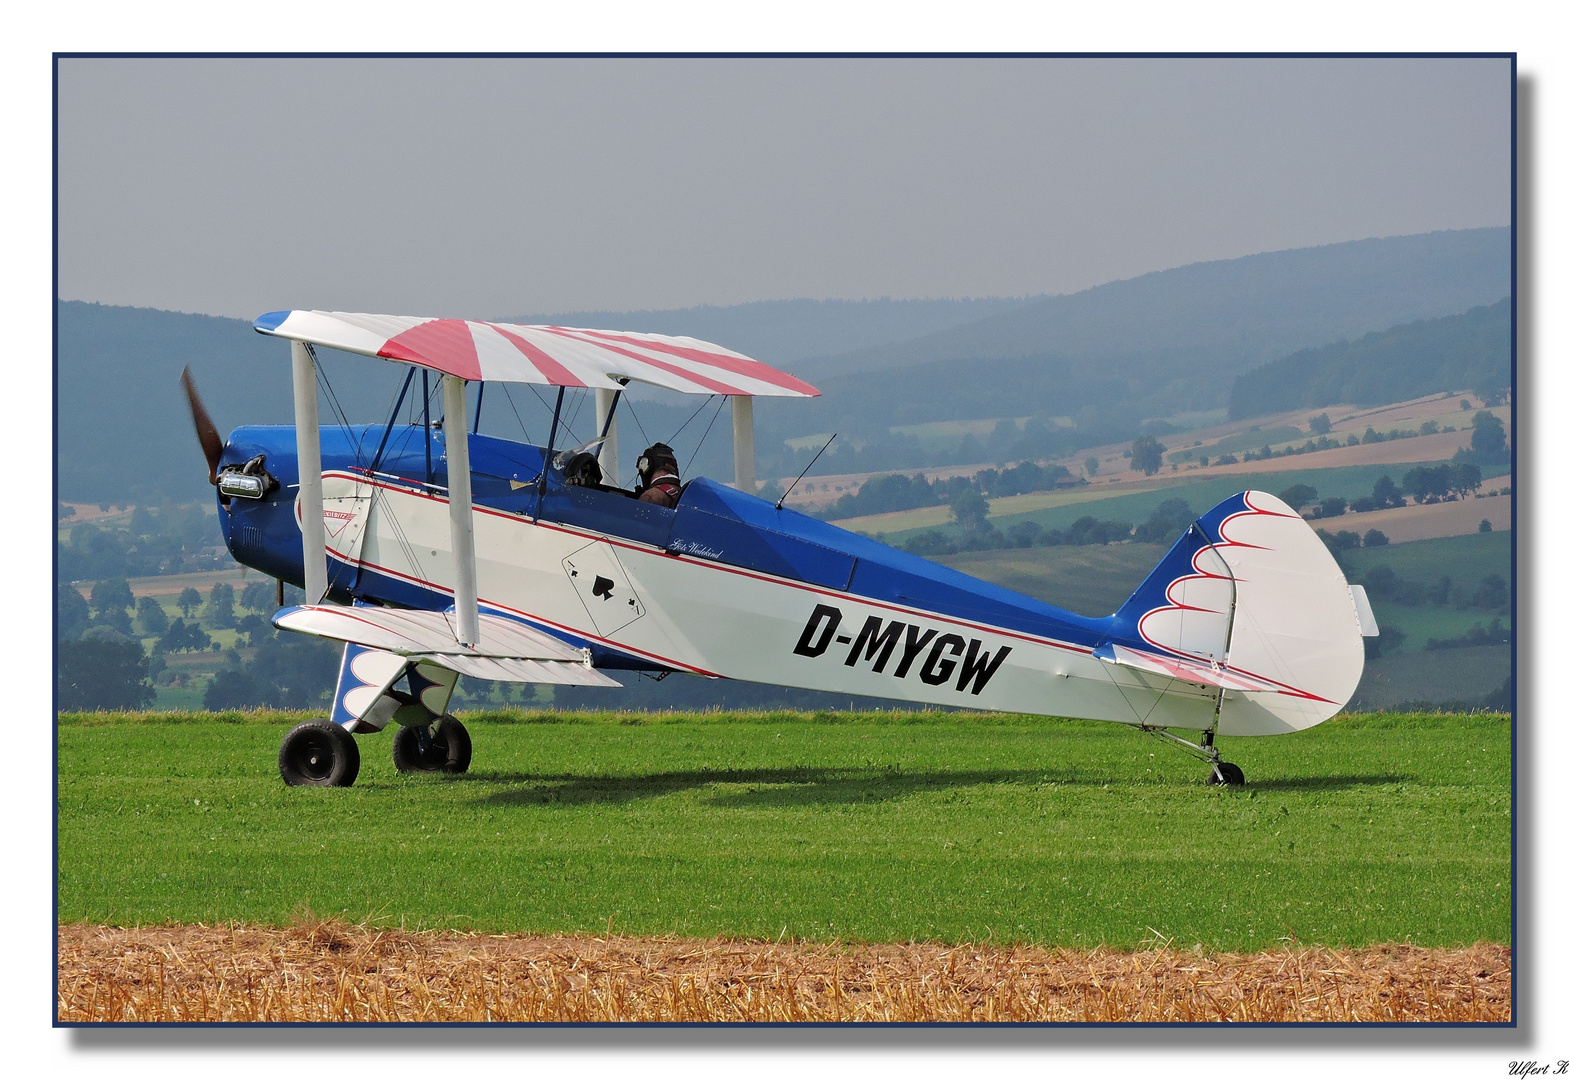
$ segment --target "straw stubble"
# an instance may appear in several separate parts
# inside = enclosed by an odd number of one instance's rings
[[[62,1022],[275,1021],[376,1022],[427,1021],[1004,1021],[1509,1021],[1512,955],[1508,946],[1481,944],[1456,950],[1397,945],[1347,950],[1313,947],[1210,954],[1166,947],[1130,952],[932,944],[853,946],[834,944],[653,938],[417,933],[306,919],[288,928],[168,925],[134,930],[71,924],[58,929],[59,1018]]]

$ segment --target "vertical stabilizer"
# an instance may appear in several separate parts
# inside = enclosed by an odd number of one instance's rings
[[[1227,690],[1220,728],[1226,734],[1274,734],[1313,726],[1338,712],[1354,693],[1363,669],[1362,624],[1353,592],[1329,551],[1307,523],[1283,501],[1265,492],[1245,491],[1226,500],[1196,521],[1114,617],[1115,644],[1211,669],[1217,686],[1250,681],[1267,690]]]

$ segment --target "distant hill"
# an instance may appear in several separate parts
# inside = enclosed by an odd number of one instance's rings
[[[662,312],[582,312],[523,318],[696,335],[757,356],[810,379],[826,391],[822,400],[758,403],[758,456],[784,469],[786,437],[836,430],[882,439],[894,424],[967,417],[1079,415],[1110,430],[1190,408],[1214,409],[1228,399],[1235,376],[1297,351],[1492,302],[1510,290],[1508,230],[1482,229],[1332,245],[1178,268],[1065,296],[1024,300],[898,301],[786,301]],[[182,366],[190,363],[219,428],[292,419],[288,351],[239,320],[66,301],[58,305],[57,465],[62,499],[88,502],[207,497],[211,494],[176,379]],[[397,365],[324,353],[324,369],[351,420],[384,419],[403,372]],[[651,401],[627,417],[649,428],[648,438],[668,438],[697,403]],[[693,445],[712,430],[702,456],[717,462],[728,459],[728,423],[699,422],[689,428]],[[515,406],[532,432],[537,396],[517,388],[485,411],[502,424]],[[820,354],[846,348],[857,350],[834,358]]]
[[[1471,389],[1485,395],[1511,384],[1511,305],[1508,297],[1493,304],[1474,308],[1464,314],[1418,321],[1318,348],[1299,351],[1237,377],[1230,399],[1230,417],[1242,419],[1300,408],[1344,403],[1382,405],[1448,390]]]
[[[543,323],[690,336],[712,341],[775,366],[788,367],[806,358],[870,348],[918,337],[1012,310],[1041,298],[1017,298],[893,300],[886,299],[859,301],[801,299],[757,302],[721,307],[707,305],[674,310],[618,312],[588,311],[507,317],[503,322]]]
[[[1184,266],[1035,302],[964,325],[907,341],[802,361],[793,370],[809,379],[948,361],[976,362],[1033,357],[1060,358],[1097,377],[1123,379],[1149,416],[1216,406],[1226,399],[1235,376],[1290,353],[1419,319],[1452,314],[1494,301],[1511,290],[1511,242],[1508,228],[1484,228],[1350,242]],[[1036,409],[1018,405],[993,415],[1021,414]]]
[[[212,497],[205,466],[178,381],[182,366],[189,364],[213,418],[224,435],[242,423],[291,423],[293,415],[289,352],[284,343],[258,335],[245,320],[75,302],[58,304],[56,460],[61,498],[68,501],[125,503]],[[330,356],[323,364],[342,400],[364,418],[386,415],[403,373],[388,363]],[[353,364],[353,378],[342,377]]]

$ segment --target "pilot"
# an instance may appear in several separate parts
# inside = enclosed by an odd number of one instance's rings
[[[639,500],[670,508],[674,508],[681,494],[682,486],[678,473],[678,465],[672,448],[664,443],[655,443],[644,451],[637,463],[639,483],[636,496]]]

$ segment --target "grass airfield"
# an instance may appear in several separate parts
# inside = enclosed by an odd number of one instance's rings
[[[1391,943],[1444,948],[1510,941],[1510,724],[1507,715],[1375,715],[1344,717],[1288,738],[1220,740],[1250,780],[1242,790],[1207,787],[1202,764],[1117,725],[964,714],[473,715],[474,768],[464,777],[401,776],[391,767],[389,735],[363,737],[361,778],[353,789],[285,789],[274,768],[278,741],[297,716],[265,714],[62,715],[59,730],[59,921],[63,924],[235,923],[286,926],[306,913],[373,926],[494,932],[639,935],[833,942],[980,942],[1129,950],[1161,943],[1247,953],[1289,944],[1353,947]]]

